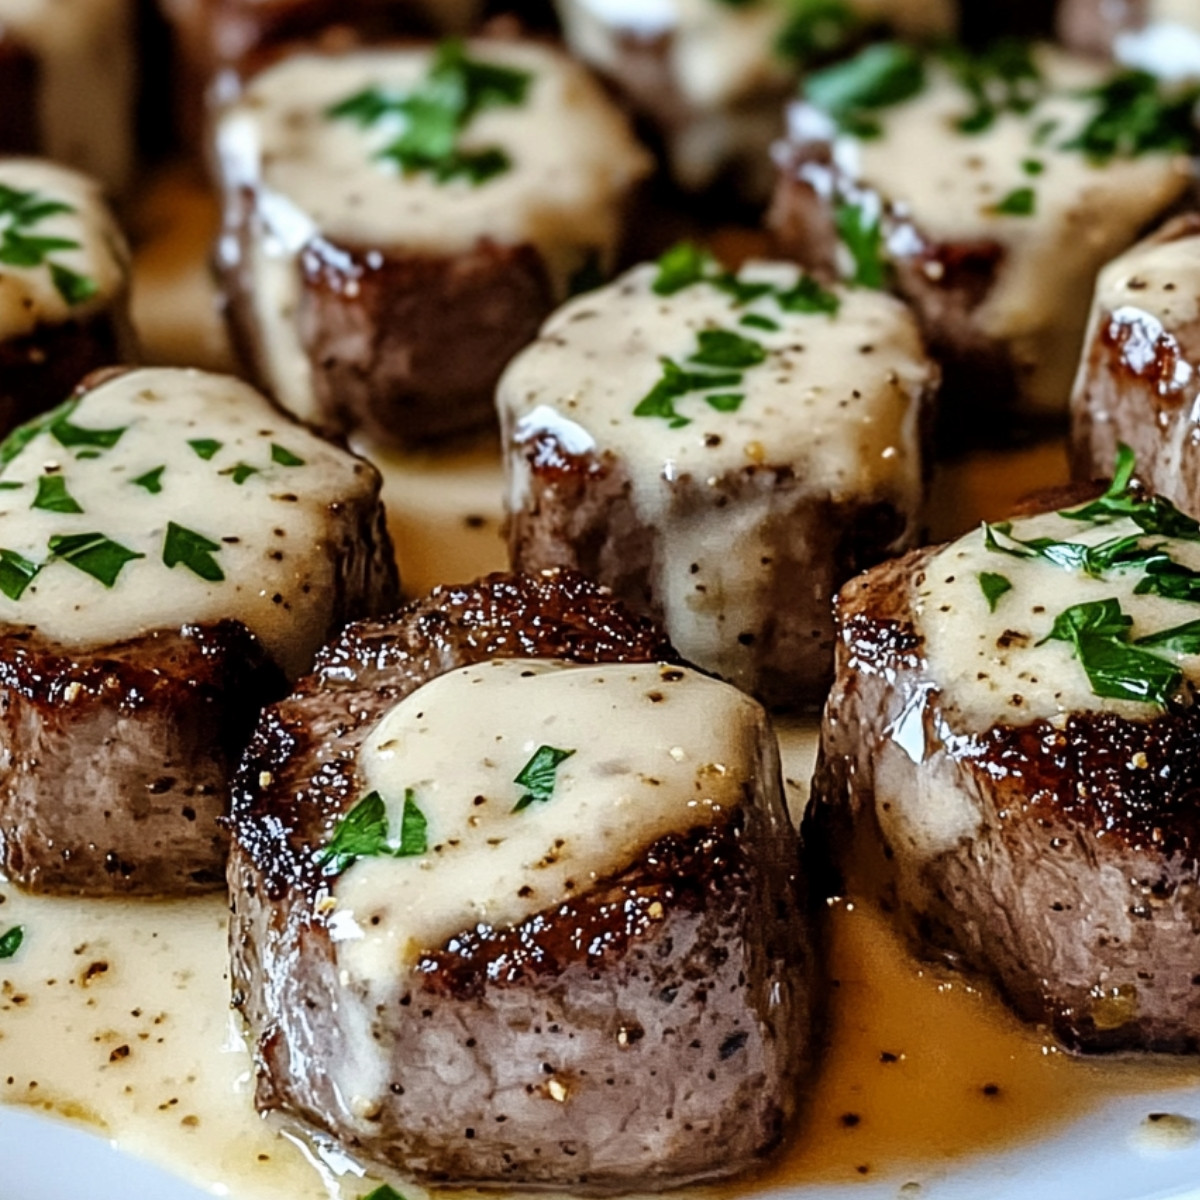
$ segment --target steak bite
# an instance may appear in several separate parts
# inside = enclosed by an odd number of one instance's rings
[[[874,47],[859,59],[809,78],[806,100],[792,106],[789,136],[775,151],[782,172],[769,221],[783,251],[808,267],[875,286],[890,286],[912,304],[946,373],[946,415],[951,424],[978,431],[982,408],[1015,406],[1032,414],[1064,411],[1087,320],[1088,299],[1101,265],[1134,242],[1142,229],[1192,197],[1194,178],[1189,152],[1198,144],[1190,110],[1147,77],[1116,76],[1110,67],[1044,47],[1007,43],[986,53],[923,57],[900,45]],[[884,79],[874,92],[862,83]]]
[[[1086,481],[1103,475],[1123,442],[1136,451],[1140,481],[1191,513],[1200,513],[1200,448],[1195,444],[1196,404],[1200,397],[1200,216],[1192,214],[1177,218],[1109,264],[1099,276],[1083,358],[1072,399],[1072,458],[1075,477]]]
[[[703,190],[728,172],[740,191],[753,199],[769,193],[768,149],[782,131],[781,111],[801,70],[880,34],[932,40],[952,34],[957,20],[952,0],[851,0],[847,4],[791,6],[771,0],[731,4],[716,0],[683,0],[639,6],[602,0],[556,0],[570,51],[613,83],[635,111],[648,119],[661,135],[674,178],[687,190]]]
[[[107,188],[117,192],[129,184],[135,161],[134,106],[137,71],[135,59],[134,6],[131,0],[0,0],[0,154],[43,155],[96,176]]]
[[[544,45],[496,40],[326,55],[298,54],[262,71],[220,116],[215,140],[226,214],[218,254],[232,331],[259,379],[282,405],[310,422],[344,431],[355,427],[386,442],[411,445],[485,428],[493,422],[492,396],[498,375],[584,268],[610,269],[622,231],[623,202],[650,165],[615,109],[583,69]]]
[[[1200,527],[1161,499],[1131,488],[1132,456],[1124,452],[1110,490],[1085,506],[1016,519],[873,569],[848,585],[839,598],[838,676],[828,704],[804,837],[816,856],[826,855],[846,876],[830,885],[879,900],[925,954],[988,975],[1023,1019],[1047,1025],[1073,1050],[1200,1052],[1200,943],[1200,821],[1194,799],[1200,780],[1200,713],[1194,691],[1200,672]]]
[[[916,543],[923,497],[922,437],[938,378],[910,313],[895,299],[870,290],[826,289],[788,263],[750,263],[735,276],[686,244],[560,309],[507,371],[498,390],[507,466],[510,552],[517,569],[571,566],[600,581],[631,607],[660,619],[683,656],[779,708],[818,703],[827,689],[833,646],[831,601],[839,586],[859,570]]]
[[[796,877],[796,842],[784,807],[775,739],[762,709],[742,693],[676,663],[662,636],[577,575],[549,571],[538,576],[493,576],[473,586],[439,589],[390,620],[351,626],[290,697],[267,710],[239,774],[233,813],[231,948],[234,995],[255,1043],[259,1110],[283,1112],[332,1134],[355,1153],[431,1184],[570,1188],[582,1192],[664,1187],[736,1173],[763,1161],[784,1135],[813,1055],[817,965]]]
[[[348,620],[390,609],[398,594],[375,469],[278,415],[262,397],[234,379],[180,370],[140,370],[92,377],[70,402],[14,432],[0,447],[0,748],[6,767],[0,789],[0,870],[30,890],[87,894],[188,892],[220,886],[228,841],[217,820],[226,812],[230,777],[261,708],[311,665],[317,648]]]
[[[93,180],[64,167],[34,159],[0,158],[0,225],[5,240],[0,246],[0,434],[57,404],[92,370],[132,360],[136,354],[129,314],[130,254],[124,238]]]

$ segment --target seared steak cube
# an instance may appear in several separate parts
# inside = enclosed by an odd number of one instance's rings
[[[234,379],[179,370],[141,370],[93,379],[68,403],[13,433],[0,447],[0,748],[5,768],[0,786],[0,869],[18,885],[39,891],[169,893],[220,886],[228,840],[217,822],[227,808],[230,776],[262,706],[308,668],[319,646],[349,619],[384,611],[396,601],[395,571],[373,468],[278,415],[261,396]]]
[[[136,79],[133,0],[0,0],[0,154],[41,154],[94,175],[110,190],[122,190],[129,183],[135,161],[134,110]]]
[[[91,370],[134,359],[136,351],[128,313],[130,272],[128,247],[95,182],[67,168],[36,159],[0,158],[0,224],[8,240],[0,254],[0,434],[62,401]]]
[[[812,1055],[816,965],[796,876],[796,843],[783,805],[776,744],[763,711],[748,696],[674,662],[661,636],[576,575],[548,572],[538,577],[496,576],[474,586],[439,589],[390,620],[351,626],[290,697],[267,711],[238,778],[231,863],[233,984],[256,1047],[258,1108],[287,1114],[332,1134],[355,1153],[431,1184],[564,1187],[582,1192],[656,1188],[733,1174],[763,1161],[784,1135]]]
[[[1194,688],[1200,673],[1200,527],[1164,501],[1129,486],[1132,458],[1125,452],[1112,488],[1095,502],[1006,522],[876,568],[849,584],[840,596],[838,676],[826,710],[820,756],[805,828],[812,852],[840,865],[845,878],[833,886],[881,900],[924,955],[989,975],[1023,1019],[1051,1027],[1068,1047],[1088,1051],[1142,1050],[1200,1052],[1200,946],[1195,935],[1200,899],[1200,822],[1194,796],[1200,783],[1200,714]]]
[[[1066,409],[1095,276],[1103,264],[1135,241],[1142,229],[1188,198],[1194,182],[1188,151],[1198,143],[1190,111],[1146,76],[1131,82],[1113,68],[1044,47],[1007,43],[986,53],[928,57],[898,45],[875,47],[854,62],[809,78],[808,98],[791,109],[789,138],[776,149],[781,175],[770,222],[782,248],[807,266],[875,286],[891,286],[916,308],[934,352],[946,369],[946,406],[950,422],[977,434],[988,405],[1050,415]],[[883,80],[874,91],[863,84]]]
[[[498,392],[509,481],[509,534],[512,562],[521,570],[570,565],[607,585],[626,603],[661,620],[683,656],[780,708],[817,703],[824,698],[832,663],[832,596],[854,572],[916,543],[923,495],[921,432],[938,378],[913,319],[902,303],[872,290],[825,289],[789,263],[751,263],[734,275],[685,245],[560,309],[505,373]]]
[[[1072,401],[1072,453],[1074,474],[1085,481],[1105,474],[1123,442],[1136,451],[1140,480],[1190,513],[1200,513],[1200,450],[1194,437],[1196,404],[1200,396],[1200,216],[1192,214],[1175,219],[1105,267],[1098,280],[1088,337]]]
[[[649,165],[617,112],[584,70],[551,49],[534,43],[482,41],[332,55],[297,54],[261,72],[220,116],[216,139],[226,214],[219,255],[233,331],[260,380],[283,406],[309,421],[402,444],[427,442],[491,425],[494,384],[507,361],[536,335],[537,327],[582,268],[611,266],[622,228],[622,202]]]
[[[948,36],[955,29],[956,15],[951,0],[853,0],[843,5],[790,6],[773,1],[734,5],[720,0],[684,0],[669,4],[613,5],[605,0],[556,0],[567,43],[575,55],[613,82],[634,110],[647,117],[662,136],[673,175],[684,188],[701,191],[727,172],[743,195],[759,198],[770,191],[768,148],[782,130],[781,110],[802,70],[882,32],[923,39]]]

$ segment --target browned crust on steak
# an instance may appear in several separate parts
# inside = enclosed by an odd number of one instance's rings
[[[742,649],[745,673],[737,683],[771,708],[792,709],[821,704],[829,687],[834,636],[832,600],[841,584],[868,566],[895,553],[910,521],[889,501],[865,497],[844,503],[813,493],[791,467],[766,464],[733,471],[718,482],[681,477],[673,489],[672,507],[681,512],[728,509],[768,492],[775,500],[769,522],[772,553],[762,567],[762,578],[768,581],[762,607],[768,616],[759,628],[727,631]],[[611,589],[620,601],[658,621],[664,616],[655,590],[656,548],[661,536],[636,513],[625,467],[609,454],[572,455],[545,429],[526,443],[506,445],[506,452],[524,458],[530,474],[525,503],[507,519],[510,557],[515,569],[530,571],[562,566],[577,570]]]
[[[104,311],[89,319],[41,326],[31,335],[0,341],[0,436],[65,400],[89,373],[119,362],[129,362],[134,355],[133,337],[127,318],[128,294],[123,290]]]
[[[1141,1050],[1200,1053],[1200,951],[1194,932],[1200,909],[1200,706],[1182,703],[1156,719],[1137,721],[1101,712],[1072,714],[1060,728],[1044,720],[976,732],[957,727],[954,713],[942,709],[913,621],[910,590],[937,547],[877,567],[846,587],[839,598],[838,672],[826,711],[822,744],[803,836],[816,857],[838,865],[825,884],[831,892],[845,883],[884,904],[921,953],[986,974],[1025,1020],[1049,1025],[1069,1048],[1086,1051]],[[940,786],[955,786],[981,813],[979,833],[929,858],[916,848],[889,843],[880,826],[874,768],[899,716],[924,690],[926,754],[921,770],[939,770]]]
[[[40,69],[36,56],[11,33],[0,26],[0,154],[36,155],[41,141],[38,108],[38,95],[40,83]]]
[[[1087,480],[1110,472],[1122,442],[1135,450],[1138,476],[1150,490],[1165,496],[1190,513],[1200,512],[1200,449],[1194,436],[1194,408],[1200,397],[1200,318],[1168,328],[1153,314],[1125,304],[1118,313],[1104,311],[1095,315],[1091,342],[1085,347],[1083,368],[1072,398],[1071,460],[1074,477]],[[1200,236],[1200,214],[1184,214],[1168,222],[1144,244],[1163,244]]]
[[[388,621],[353,625],[325,654],[293,696],[269,710],[240,772],[233,818],[231,942],[235,999],[257,1040],[259,1108],[282,1108],[366,1154],[427,1182],[485,1186],[564,1187],[595,1193],[666,1186],[739,1171],[763,1160],[780,1141],[795,1110],[797,1085],[811,1064],[817,963],[797,889],[795,843],[783,809],[746,805],[720,825],[662,838],[632,867],[511,928],[469,930],[424,954],[406,992],[384,1009],[362,987],[339,980],[329,935],[315,905],[327,891],[312,860],[358,795],[354,760],[366,732],[401,698],[445,671],[499,656],[565,657],[581,663],[670,661],[672,652],[655,626],[626,612],[601,589],[568,571],[491,577],[475,585],[439,589]],[[344,1013],[362,1008],[390,1082],[385,1101],[363,1121],[348,1111],[327,1058],[345,1043]]]
[[[220,826],[232,774],[262,706],[286,689],[284,678],[241,624],[229,621],[154,633],[91,652],[73,652],[28,630],[10,629],[0,634],[0,734],[6,765],[0,792],[0,867],[10,880],[31,891],[85,894],[181,894],[213,889],[222,883],[228,838]]]

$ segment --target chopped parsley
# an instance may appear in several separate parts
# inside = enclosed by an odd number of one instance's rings
[[[405,1200],[405,1197],[387,1184],[383,1184],[368,1195],[360,1198],[360,1200]]]
[[[863,21],[845,0],[790,0],[788,17],[776,40],[777,53],[803,66],[830,59],[847,48],[863,32]]]
[[[1044,93],[1044,84],[1029,42],[1018,39],[1000,39],[978,52],[955,46],[943,49],[940,56],[971,100],[972,110],[957,122],[958,131],[968,134],[979,134],[991,128],[1000,114],[1007,112],[1025,114],[1032,110]]]
[[[223,443],[215,439],[206,438],[204,439],[189,439],[188,444],[197,455],[197,456],[206,461],[210,461],[222,447]]]
[[[9,599],[15,601],[19,600],[28,586],[41,570],[42,564],[33,562],[14,551],[7,549],[0,549],[0,591]]]
[[[550,800],[556,787],[558,766],[577,752],[573,749],[559,749],[542,744],[513,780],[525,790],[512,811],[519,812],[536,802],[544,803]]]
[[[0,263],[20,268],[47,266],[53,283],[60,296],[68,306],[74,307],[95,295],[99,289],[95,281],[48,257],[59,251],[80,249],[80,242],[70,238],[40,235],[30,232],[51,216],[75,213],[74,207],[64,202],[46,198],[33,191],[24,191],[0,183]]]
[[[700,330],[697,336],[698,348],[689,361],[702,366],[743,369],[761,364],[766,358],[766,351],[760,343],[734,332],[718,329]]]
[[[634,415],[640,417],[658,417],[667,420],[671,428],[680,428],[691,423],[691,419],[679,413],[675,405],[676,401],[692,393],[731,388],[742,384],[741,372],[717,373],[688,371],[670,358],[662,357],[660,361],[662,369],[662,377],[634,409]]]
[[[234,484],[241,486],[251,475],[259,473],[260,469],[243,462],[239,462],[233,466],[218,472],[222,476],[229,476]]]
[[[426,79],[412,91],[396,92],[373,86],[344,99],[325,110],[329,119],[347,119],[367,129],[383,121],[400,122],[401,130],[375,157],[393,164],[405,175],[427,173],[440,183],[461,179],[478,186],[510,169],[512,163],[506,151],[496,145],[467,151],[460,145],[460,137],[478,113],[488,109],[519,106],[525,102],[532,79],[531,73],[469,58],[460,39],[447,39],[439,44]]]
[[[284,467],[293,468],[305,465],[305,460],[279,444],[271,443],[271,458],[273,462]]]
[[[886,286],[888,271],[880,213],[868,214],[865,207],[842,200],[836,204],[834,212],[835,225],[841,242],[849,253],[853,263],[853,271],[849,281],[854,285],[880,290]]]
[[[221,550],[220,544],[201,534],[173,522],[168,522],[162,549],[162,560],[169,569],[181,564],[207,582],[222,582],[225,578],[224,571],[213,556]]]
[[[753,328],[769,332],[779,331],[781,327],[779,323],[771,318],[755,313],[745,315],[739,319],[739,324],[748,328]]]
[[[132,484],[140,487],[152,494],[159,494],[163,491],[161,480],[162,476],[165,471],[165,465],[160,465],[131,480]]]
[[[924,55],[918,49],[900,42],[883,42],[869,45],[853,57],[809,74],[804,84],[804,94],[809,101],[833,119],[843,131],[862,138],[872,138],[881,135],[881,126],[873,114],[880,110],[901,103],[919,94],[925,86],[926,74]]]
[[[84,509],[69,493],[65,479],[60,475],[43,475],[37,479],[37,493],[30,506],[31,508],[60,513],[83,513]]]
[[[48,547],[52,556],[65,562],[96,579],[109,589],[113,586],[121,571],[128,562],[146,557],[141,553],[133,551],[99,532],[89,532],[72,535],[54,535],[49,540]]]
[[[1022,186],[1009,192],[990,210],[999,215],[1022,216],[1030,216],[1035,212],[1036,204],[1036,194],[1033,188],[1028,186]]]
[[[74,424],[70,419],[80,402],[79,397],[72,397],[57,407],[12,431],[0,444],[0,467],[14,460],[36,437],[48,432],[62,447],[70,449],[81,447],[105,450],[114,448],[128,427],[102,430],[90,429]]]
[[[1086,94],[1093,110],[1081,128],[1063,144],[1061,148],[1080,151],[1095,163],[1105,163],[1116,157],[1131,158],[1150,153],[1196,154],[1200,149],[1200,133],[1196,121],[1197,106],[1200,102],[1200,84],[1175,85],[1167,83],[1144,71],[1128,70],[1119,73]]]
[[[0,960],[12,958],[18,951],[24,940],[24,927],[19,925],[9,928],[0,938]]]
[[[326,876],[340,874],[361,857],[409,857],[424,854],[428,850],[427,819],[416,803],[414,790],[406,788],[399,841],[391,841],[385,801],[377,791],[368,792],[338,823],[331,840],[316,859]]]
[[[988,603],[990,611],[995,612],[997,604],[1001,597],[1011,590],[1013,586],[1010,580],[1002,574],[990,572],[979,572],[978,579],[981,590]]]

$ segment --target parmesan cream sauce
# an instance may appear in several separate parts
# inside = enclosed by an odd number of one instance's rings
[[[1023,396],[1033,408],[1058,409],[1065,407],[1082,343],[1091,293],[1100,267],[1132,243],[1142,228],[1181,196],[1193,178],[1189,159],[1155,152],[1094,165],[1083,153],[1062,147],[1082,126],[1091,110],[1081,91],[1105,81],[1112,68],[1039,46],[1036,60],[1051,90],[1028,114],[1004,112],[982,133],[961,134],[953,127],[972,107],[965,91],[944,69],[930,65],[927,86],[915,98],[878,113],[883,135],[874,139],[839,138],[835,149],[840,164],[852,177],[877,190],[935,243],[995,240],[1005,251],[993,287],[973,317],[985,334],[1007,344],[1018,366]],[[998,213],[995,207],[1014,191],[1028,186],[1034,193],[1034,211],[1028,216]],[[1039,140],[1037,131],[1056,121],[1054,131]],[[1036,160],[1038,174],[1029,174],[1023,163]],[[896,243],[894,253],[910,253],[914,247]]]
[[[688,104],[705,111],[728,106],[760,92],[782,90],[796,74],[796,65],[776,50],[776,42],[790,15],[789,5],[778,0],[738,5],[716,0],[562,0],[558,6],[571,51],[604,72],[621,76],[623,59],[631,52],[631,43],[669,39],[662,48],[671,78]],[[948,0],[851,0],[849,6],[865,24],[885,22],[903,36],[921,38],[952,34],[957,22],[954,7]]]
[[[914,610],[918,631],[923,637],[929,678],[938,691],[947,723],[958,732],[981,733],[997,724],[1025,724],[1040,718],[1063,722],[1071,712],[1106,711],[1139,720],[1154,716],[1157,710],[1150,705],[1096,696],[1071,644],[1059,640],[1040,643],[1050,632],[1058,615],[1073,605],[1115,598],[1133,620],[1132,639],[1197,620],[1200,610],[1196,605],[1152,595],[1133,594],[1142,571],[1111,572],[1103,579],[1059,568],[1041,558],[1020,559],[987,549],[982,531],[976,531],[951,544],[933,557],[914,583]],[[1012,537],[1027,541],[1040,537],[1091,545],[1141,532],[1131,520],[1096,526],[1050,513],[1013,522]],[[1145,545],[1164,543],[1173,559],[1192,569],[1200,569],[1200,543],[1146,537]],[[1012,585],[991,612],[978,578],[983,571],[1003,575]],[[1175,656],[1159,649],[1158,654],[1178,662],[1188,680],[1200,680],[1200,656]]]
[[[499,385],[498,400],[507,446],[510,511],[519,512],[528,500],[529,470],[522,446],[547,431],[571,455],[613,456],[627,474],[636,513],[655,541],[655,595],[674,643],[683,655],[735,681],[744,674],[747,653],[728,631],[760,629],[770,602],[760,559],[775,552],[766,540],[772,517],[772,488],[738,496],[737,511],[725,507],[721,489],[732,475],[752,467],[788,467],[812,494],[839,502],[882,500],[915,521],[922,497],[917,400],[935,377],[914,322],[904,306],[879,292],[840,290],[837,315],[786,313],[769,297],[738,309],[729,295],[707,284],[694,285],[666,298],[653,293],[656,267],[644,264],[598,292],[576,298],[552,316],[536,342],[513,361]],[[763,364],[746,369],[740,386],[718,389],[745,395],[736,412],[715,412],[698,393],[682,398],[675,405],[692,423],[675,429],[662,417],[635,417],[634,410],[662,376],[662,356],[684,365],[696,351],[698,331],[721,328],[750,336],[768,352]],[[801,273],[789,263],[750,263],[738,278],[791,289]],[[683,485],[695,482],[712,489],[713,503],[700,506],[676,503]],[[779,324],[777,332],[738,325],[747,312]]]
[[[230,1011],[226,952],[227,902],[223,896],[168,903],[34,898],[0,884],[0,932],[22,924],[26,939],[15,958],[0,962],[0,1102],[82,1124],[127,1152],[152,1160],[213,1193],[243,1200],[359,1200],[380,1180],[338,1149],[253,1113],[251,1058]],[[832,999],[830,1053],[812,1090],[802,1131],[769,1175],[688,1194],[720,1200],[819,1182],[862,1182],[865,1163],[874,1179],[890,1178],[913,1191],[913,1181],[943,1177],[954,1161],[1047,1136],[1111,1096],[1186,1085],[1196,1078],[1183,1064],[1089,1064],[1062,1054],[965,981],[914,964],[880,917],[851,902],[832,909],[831,972],[840,981]],[[780,738],[794,816],[802,810],[816,742],[813,725],[783,729]],[[426,1200],[430,1193],[409,1180],[392,1180],[410,1200]],[[1172,1141],[1188,1143],[1186,1117],[1172,1122]],[[1149,1140],[1151,1134],[1134,1117],[1127,1136]],[[1165,1095],[1151,1108],[1172,1105]]]
[[[293,677],[305,671],[326,636],[344,528],[332,505],[353,509],[373,502],[376,475],[366,464],[280,416],[257,391],[229,377],[176,369],[144,369],[119,375],[87,393],[68,418],[73,425],[90,430],[125,430],[111,449],[62,445],[44,430],[0,471],[0,482],[22,486],[0,491],[0,546],[37,563],[47,560],[51,536],[99,532],[144,557],[125,563],[112,588],[64,560],[49,560],[18,600],[0,594],[0,623],[36,627],[42,635],[74,646],[103,644],[186,623],[238,619],[259,637],[281,667]],[[212,554],[226,578],[210,583],[181,564],[169,569],[162,558],[167,522],[174,522],[220,545]],[[33,509],[39,478],[59,476],[82,513]],[[157,495],[132,482],[161,465]],[[303,461],[287,467],[274,460],[273,444]],[[238,486],[229,472],[241,464],[257,468]],[[220,442],[206,460],[188,442]]]
[[[568,294],[570,277],[594,252],[607,267],[616,251],[627,190],[650,171],[651,159],[633,138],[624,119],[584,68],[549,48],[530,43],[469,42],[471,58],[531,73],[532,81],[524,104],[483,110],[468,124],[459,141],[465,151],[500,147],[510,156],[511,168],[478,185],[462,179],[439,183],[428,173],[406,175],[377,156],[402,130],[401,118],[388,118],[368,128],[326,115],[328,108],[373,85],[391,92],[407,92],[421,84],[432,62],[432,51],[423,48],[364,51],[336,56],[297,54],[260,73],[219,117],[216,139],[228,204],[241,205],[243,188],[254,194],[254,247],[246,264],[272,390],[289,409],[304,417],[313,413],[311,372],[297,325],[300,284],[298,254],[317,235],[365,249],[446,256],[472,251],[482,239],[510,246],[531,244],[543,257],[559,296]],[[239,251],[229,243],[219,252],[235,262]]]
[[[407,791],[428,820],[428,853],[412,857],[359,859],[332,886],[335,907],[329,918],[340,967],[352,981],[381,985],[402,980],[421,954],[478,925],[508,926],[587,891],[598,880],[614,875],[661,837],[716,823],[757,790],[781,802],[779,776],[762,769],[775,758],[770,727],[762,708],[743,693],[692,670],[657,664],[582,666],[558,660],[502,659],[450,672],[421,687],[382,718],[359,751],[358,775],[385,799],[392,834],[400,830]],[[514,809],[527,790],[514,780],[542,745],[573,752],[554,769],[552,800]]]
[[[37,118],[40,135],[38,144],[50,158],[64,161],[97,176],[110,188],[119,190],[127,184],[133,167],[134,16],[132,0],[0,0],[0,30],[34,55],[38,66]]]
[[[130,254],[124,237],[104,201],[99,186],[89,178],[67,168],[43,160],[0,158],[0,186],[37,194],[39,200],[67,204],[73,211],[52,214],[21,230],[27,236],[60,238],[78,243],[77,247],[51,251],[42,265],[28,267],[0,263],[0,341],[31,335],[40,326],[86,319],[109,307],[128,290]],[[79,303],[69,304],[53,283],[49,262],[56,263],[90,280],[96,287],[93,295]],[[0,231],[7,227],[11,219],[0,213]],[[125,322],[122,314],[118,316],[118,327]]]

